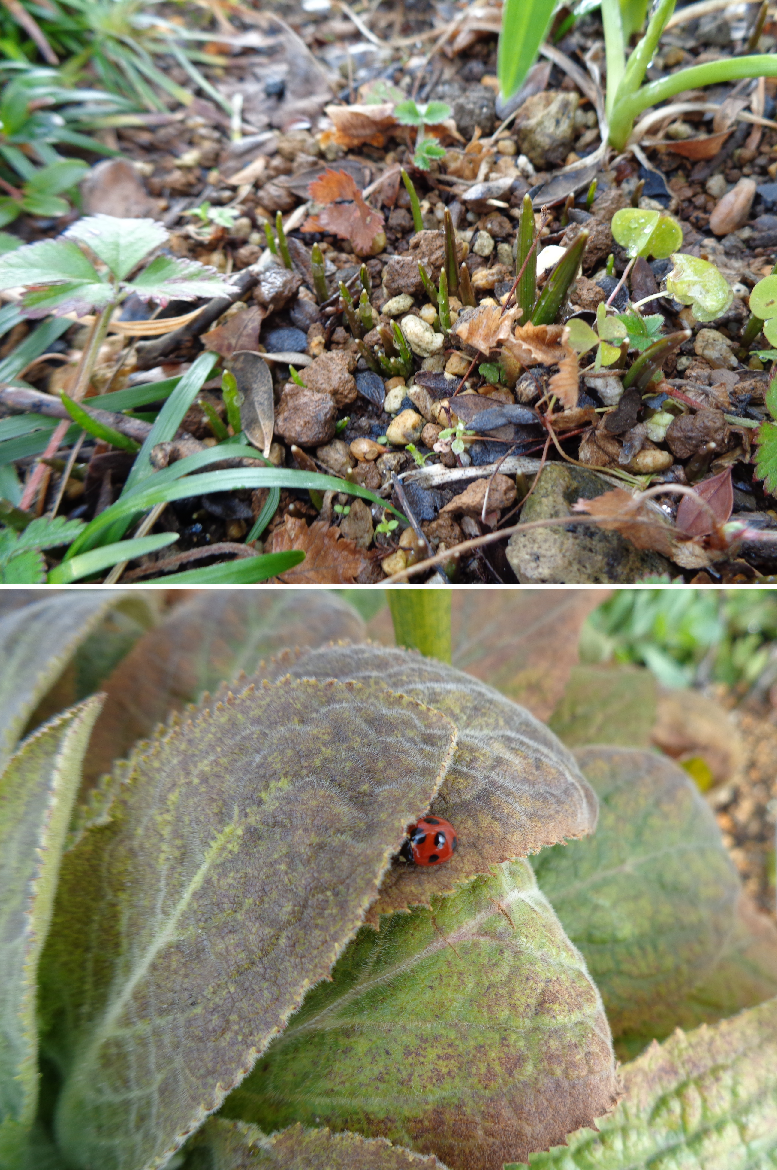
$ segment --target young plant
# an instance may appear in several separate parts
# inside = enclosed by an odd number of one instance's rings
[[[760,425],[755,437],[758,445],[756,455],[756,474],[757,478],[764,480],[764,488],[773,496],[777,496],[777,377],[773,377],[765,397],[765,403],[772,421],[765,421]]]
[[[416,127],[417,131],[413,160],[414,164],[422,170],[429,170],[432,161],[444,157],[445,151],[434,136],[426,136],[424,132],[425,127],[441,124],[452,115],[452,108],[444,102],[434,101],[421,105],[411,99],[396,106],[393,113],[401,125]]]
[[[733,291],[715,265],[700,258],[680,253],[672,254],[673,267],[666,278],[666,291],[681,304],[689,305],[696,320],[702,323],[715,320],[727,310],[733,301]],[[752,308],[754,295],[759,304],[758,289],[767,282],[762,280],[754,288],[750,300]]]
[[[684,69],[643,85],[645,73],[656,52],[662,34],[674,10],[676,0],[659,0],[642,38],[626,59],[630,34],[640,27],[645,14],[643,1],[601,0],[606,56],[606,113],[610,145],[619,152],[625,148],[636,118],[647,109],[685,91],[747,78],[777,76],[777,57],[764,54],[741,57],[730,56]],[[535,59],[555,5],[547,0],[505,0],[499,46],[498,73],[502,98],[506,100],[518,90]]]
[[[42,552],[47,549],[68,546],[80,533],[84,527],[83,521],[69,521],[58,517],[53,519],[45,518],[34,519],[25,524],[24,528],[17,531],[11,526],[0,529],[0,583],[5,585],[34,583],[38,584],[46,582],[46,567]]]
[[[220,206],[212,206],[210,202],[206,200],[198,206],[185,212],[185,215],[199,218],[199,226],[206,228],[211,224],[228,229],[232,228],[240,213],[236,208]]]

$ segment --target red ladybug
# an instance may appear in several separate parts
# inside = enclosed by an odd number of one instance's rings
[[[407,862],[425,866],[440,864],[450,859],[457,847],[457,833],[448,821],[427,814],[408,828],[408,835],[400,851],[400,855],[404,857]]]

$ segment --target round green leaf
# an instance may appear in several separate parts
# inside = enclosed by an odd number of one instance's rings
[[[297,1121],[380,1136],[423,1153],[433,1153],[454,1170],[500,1170],[505,1160],[524,1160],[531,1151],[562,1141],[573,1118],[585,1125],[612,1106],[615,1083],[607,1023],[597,991],[580,956],[564,934],[550,906],[538,890],[527,861],[497,866],[489,876],[476,877],[452,897],[431,897],[431,907],[382,918],[379,932],[364,926],[333,969],[333,982],[322,982],[309,993],[302,1008],[225,1105],[225,1114],[254,1122],[269,1132]]]
[[[618,243],[627,250],[630,257],[651,255],[657,258],[664,258],[680,247],[682,240],[682,231],[674,219],[653,209],[625,208],[616,212],[612,219],[611,226],[613,236]]]
[[[679,224],[671,216],[661,215],[651,238],[647,253],[657,259],[666,259],[682,245],[683,235]]]
[[[772,345],[777,346],[777,316],[765,320],[763,331],[767,339]]]
[[[571,347],[577,354],[581,355],[588,351],[598,344],[599,339],[592,328],[580,318],[571,318],[565,323],[569,333],[569,343]]]
[[[722,315],[733,301],[733,292],[725,279],[714,265],[700,258],[675,252],[672,256],[673,267],[666,280],[666,291],[682,304],[690,305],[697,321],[706,322],[714,320]]]
[[[749,306],[752,313],[757,317],[763,320],[768,320],[777,316],[777,276],[771,275],[761,280],[754,286],[749,299]]]
[[[577,759],[600,799],[600,815],[596,833],[590,840],[544,851],[532,860],[538,881],[574,942],[579,946],[600,989],[615,1036],[649,1026],[658,1012],[668,1009],[712,970],[733,930],[740,883],[711,810],[686,773],[673,762],[652,752],[615,747],[592,747],[579,750]]]

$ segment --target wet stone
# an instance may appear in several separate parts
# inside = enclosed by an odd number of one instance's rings
[[[307,333],[298,328],[277,328],[269,331],[262,339],[268,353],[293,352],[304,352],[307,345]]]
[[[438,513],[443,501],[442,492],[432,489],[426,489],[415,483],[409,481],[404,483],[404,488],[408,501],[409,506],[416,520],[423,522],[433,520]]]

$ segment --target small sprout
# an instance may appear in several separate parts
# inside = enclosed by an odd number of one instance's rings
[[[212,431],[216,439],[220,442],[229,438],[229,432],[214,408],[206,399],[198,398],[197,402],[208,419]]]
[[[684,254],[676,253],[672,255],[673,267],[666,280],[666,291],[682,304],[691,306],[694,317],[700,322],[708,322],[720,317],[733,302],[733,292],[725,279],[714,265],[702,259]],[[777,331],[770,340],[777,343]],[[761,284],[766,284],[771,278],[766,278]],[[751,308],[754,299],[751,293]]]
[[[477,433],[467,429],[463,420],[459,419],[455,428],[445,428],[439,434],[433,450],[444,453],[449,450],[460,456],[466,449],[465,437],[474,437]]]
[[[264,230],[269,250],[274,255],[278,255],[277,243],[269,222],[265,221],[264,224]]]
[[[238,389],[236,378],[230,371],[224,371],[221,384],[222,396],[226,406],[228,422],[234,434],[241,434],[242,426],[240,415],[240,405],[242,397]]]
[[[589,187],[586,197],[586,209],[590,214],[597,192],[598,180],[594,177]]]
[[[439,316],[439,320],[441,327],[446,333],[450,331],[452,322],[451,321],[448,291],[448,283],[445,269],[443,268],[440,275],[439,290],[437,299]]]
[[[209,201],[204,201],[199,206],[184,212],[185,215],[199,218],[201,226],[205,227],[210,223],[229,229],[233,227],[240,213],[236,208],[220,206],[213,207]]]
[[[458,291],[458,271],[456,238],[450,211],[447,207],[444,212],[445,258],[444,270],[446,278],[446,292],[451,295],[456,295]]]
[[[367,291],[363,290],[360,297],[358,309],[360,322],[365,332],[370,332],[374,326],[373,310],[369,300]]]
[[[336,433],[339,434],[343,432],[346,428],[350,420],[350,416],[345,416],[344,418],[338,421],[335,426]]]
[[[599,337],[602,341],[620,343],[628,338],[628,327],[617,317],[607,317],[605,304],[601,303],[597,308],[597,330]]]
[[[425,171],[430,169],[431,161],[444,157],[446,152],[444,148],[432,137],[425,137],[416,144],[413,158],[413,162],[420,169]]]
[[[418,197],[414,184],[405,170],[401,169],[400,174],[410,200],[412,217],[413,217],[414,229],[417,232],[424,230],[424,226],[422,214]]]
[[[389,440],[386,434],[379,436],[375,441],[381,445],[388,445]]]
[[[285,266],[290,271],[293,267],[284,230],[281,212],[279,210],[276,214],[276,232],[278,240],[278,247]]]
[[[631,258],[652,256],[658,259],[667,258],[681,246],[683,237],[680,225],[670,216],[652,209],[624,208],[614,214],[611,224],[612,233],[617,243],[626,249]]]
[[[363,291],[370,297],[372,293],[372,283],[368,268],[365,264],[362,264],[360,270],[359,276]]]
[[[384,511],[382,520],[376,525],[375,532],[387,535],[391,534],[398,526],[398,522],[396,519],[389,517],[388,513]]]
[[[333,508],[334,512],[340,515],[345,516],[349,514],[351,509],[350,505],[333,504]]]
[[[462,263],[459,269],[459,299],[464,307],[476,307],[477,303],[472,286],[469,271],[465,263]]]
[[[396,106],[394,110],[394,115],[399,123],[403,125],[420,127],[424,125],[433,125],[441,123],[451,116],[452,108],[444,102],[434,101],[425,104],[418,104],[413,100],[408,100]]]
[[[426,461],[430,457],[428,453],[425,455],[418,451],[414,444],[410,443],[406,445],[406,451],[410,453],[415,463],[419,467],[423,467]]]
[[[495,384],[503,380],[504,372],[502,368],[498,363],[484,362],[479,365],[478,370],[479,374],[490,383]]]
[[[610,253],[608,256],[606,263],[606,274],[609,276],[613,276],[615,271],[615,263],[614,254]]]
[[[317,299],[321,304],[328,299],[328,290],[326,281],[324,257],[318,244],[317,243],[312,246],[311,253],[311,265],[313,277],[314,290]]]
[[[305,385],[300,375],[294,366],[290,364],[289,369],[291,378],[293,382],[299,386],[304,387]]]
[[[643,317],[636,310],[617,315],[617,320],[621,322],[627,331],[630,348],[636,349],[641,352],[659,338],[665,321],[661,314],[654,314]]]
[[[647,436],[649,440],[655,443],[659,443],[665,440],[667,430],[671,424],[675,419],[675,415],[664,411],[659,410],[646,420],[645,424]]]

